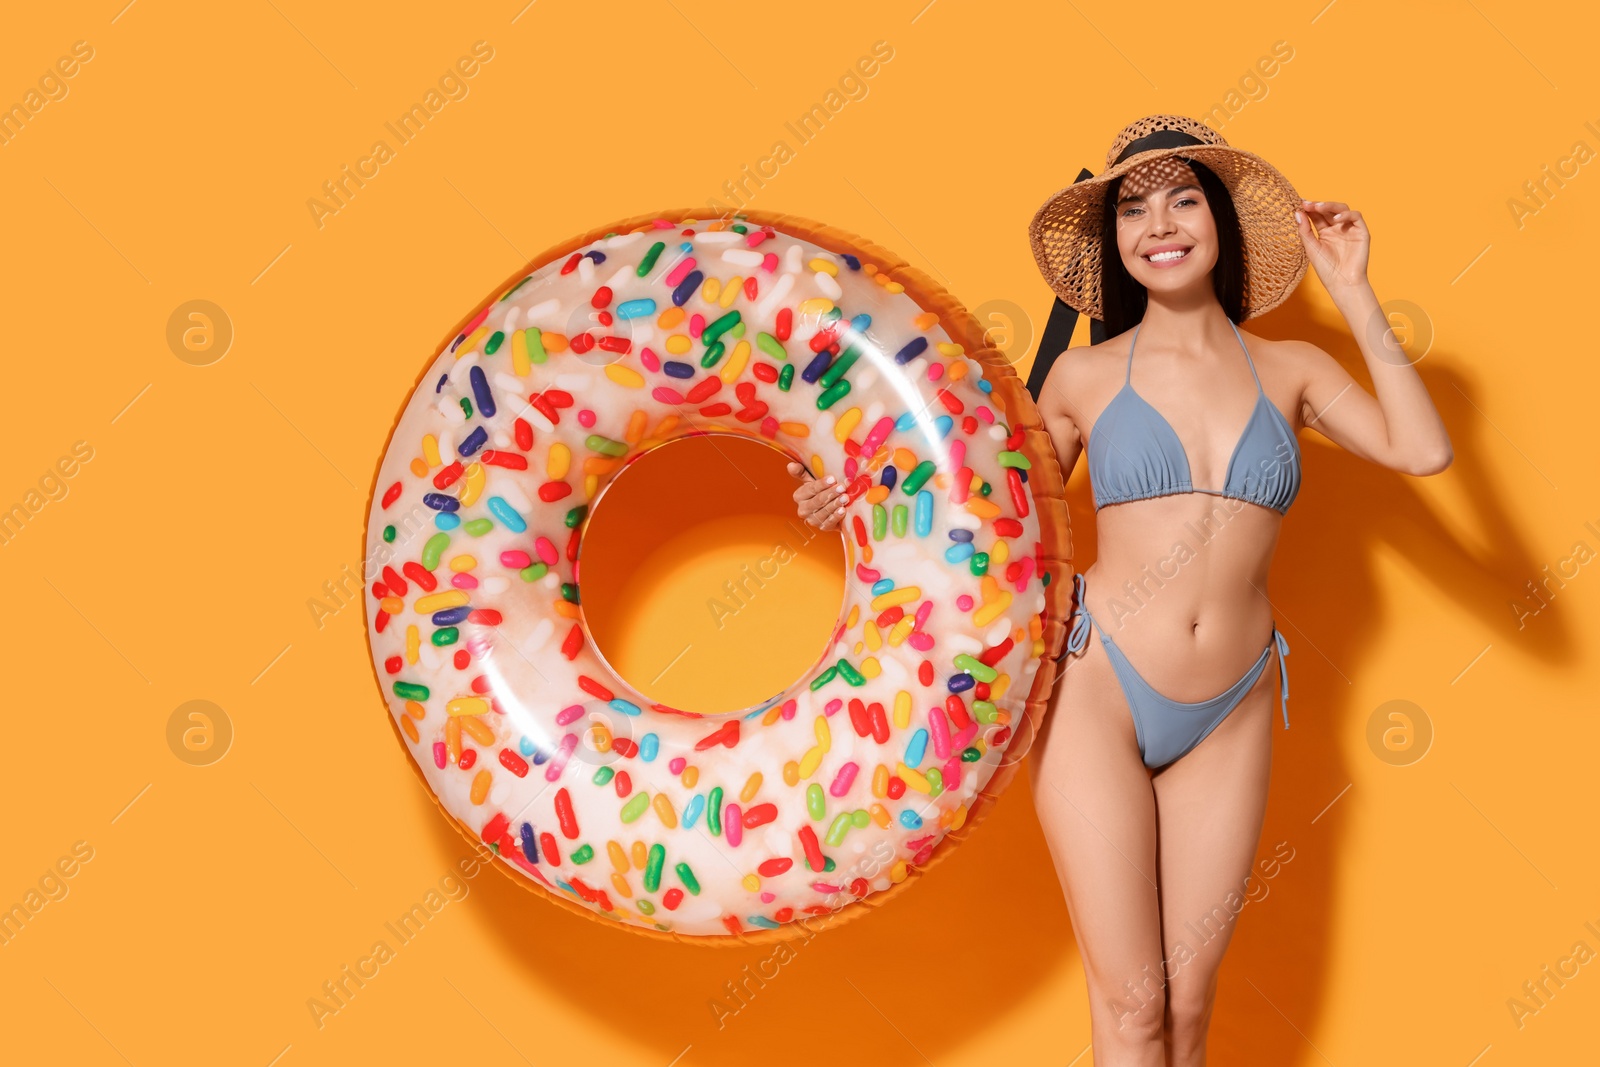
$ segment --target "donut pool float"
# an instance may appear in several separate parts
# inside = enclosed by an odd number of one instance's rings
[[[448,334],[398,415],[374,480],[367,525],[364,612],[375,674],[397,736],[424,784],[450,821],[519,883],[584,916],[643,935],[702,944],[750,944],[792,939],[852,918],[899,893],[969,834],[1013,776],[1044,714],[1071,604],[1071,545],[1059,466],[1030,395],[975,319],[948,293],[894,254],[844,231],[788,215],[750,211],[710,221],[684,209],[623,220],[561,243],[506,280]],[[812,672],[753,708],[722,715],[661,705],[614,675],[586,632],[579,590],[584,532],[603,488],[635,459],[678,438],[718,433],[756,440],[848,486],[848,509],[838,529],[847,563],[845,606]]]

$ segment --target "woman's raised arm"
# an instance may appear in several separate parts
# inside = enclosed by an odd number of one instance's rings
[[[1365,273],[1371,237],[1360,214],[1341,202],[1304,202],[1296,215],[1307,254],[1334,303],[1350,327],[1364,357],[1377,395],[1368,394],[1331,355],[1309,342],[1288,342],[1289,350],[1304,362],[1306,380],[1302,413],[1304,423],[1353,454],[1393,470],[1419,476],[1438,473],[1450,465],[1454,455],[1444,424],[1414,366],[1392,337],[1386,317]]]

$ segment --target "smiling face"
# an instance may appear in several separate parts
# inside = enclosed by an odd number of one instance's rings
[[[1178,157],[1168,157],[1138,166],[1124,175],[1116,206],[1117,243],[1123,264],[1132,277],[1151,292],[1174,293],[1194,287],[1210,288],[1209,276],[1218,259],[1219,245],[1214,217],[1193,170]]]

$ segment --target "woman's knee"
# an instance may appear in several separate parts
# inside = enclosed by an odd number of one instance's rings
[[[1214,1005],[1216,984],[1214,974],[1210,980],[1182,981],[1181,976],[1170,983],[1167,989],[1167,1007],[1168,1027],[1176,1041],[1203,1036],[1207,1030]]]
[[[1118,1046],[1137,1047],[1162,1041],[1166,1024],[1167,989],[1160,977],[1160,967],[1148,964],[1139,975],[1125,979],[1114,989],[1106,979],[1090,979],[1089,986],[1093,1018],[1097,1025],[1096,1038],[1115,1042]]]

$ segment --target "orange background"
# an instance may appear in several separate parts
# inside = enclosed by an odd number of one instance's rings
[[[1275,734],[1276,764],[1261,856],[1286,841],[1294,854],[1245,911],[1221,976],[1211,1047],[1217,1062],[1539,1064],[1592,1061],[1600,985],[1592,960],[1519,1027],[1506,1003],[1584,942],[1599,953],[1600,863],[1593,854],[1597,577],[1573,552],[1600,549],[1591,336],[1600,113],[1591,57],[1595,14],[1505,4],[1176,5],[816,4],[793,8],[688,0],[609,6],[552,2],[351,10],[290,0],[222,6],[113,1],[12,12],[0,44],[0,107],[25,96],[81,40],[94,51],[0,147],[7,244],[2,283],[10,333],[0,508],[54,494],[4,545],[9,766],[0,907],[46,882],[56,894],[0,951],[3,1056],[16,1062],[312,1064],[470,1056],[476,1063],[732,1064],[842,1060],[957,1064],[1090,1062],[1082,967],[1044,843],[1020,780],[973,839],[890,908],[806,942],[791,958],[655,944],[561,912],[490,871],[478,875],[337,1014],[316,1023],[306,1005],[455,868],[467,847],[418,786],[381,715],[356,606],[316,619],[306,602],[359,573],[365,492],[396,409],[445,331],[518,265],[570,234],[641,211],[705,201],[758,165],[769,174],[749,204],[831,222],[897,249],[996,325],[1026,367],[1050,301],[1026,249],[1026,220],[1137,115],[1166,110],[1210,117],[1230,141],[1269,157],[1307,197],[1349,201],[1374,231],[1372,283],[1394,309],[1454,440],[1455,466],[1430,480],[1381,471],[1304,434],[1306,490],[1285,526],[1270,589],[1293,650],[1293,729]],[[320,228],[306,202],[356,161],[480,39],[494,56]],[[1348,330],[1312,277],[1256,330],[1315,341],[1367,380]],[[197,298],[220,307],[235,335],[224,356],[201,367],[177,358],[166,337],[174,310]],[[196,767],[169,746],[168,720],[192,699],[215,704],[234,735],[221,760]],[[789,129],[880,41],[894,51],[806,144]],[[1431,743],[1396,753],[1368,728],[1399,699]],[[709,1004],[764,964],[769,977],[721,1024]],[[1095,552],[1083,470],[1070,483],[1082,563]],[[1523,597],[1548,568],[1568,575],[1540,611]],[[1252,73],[1282,40],[1293,57]]]

